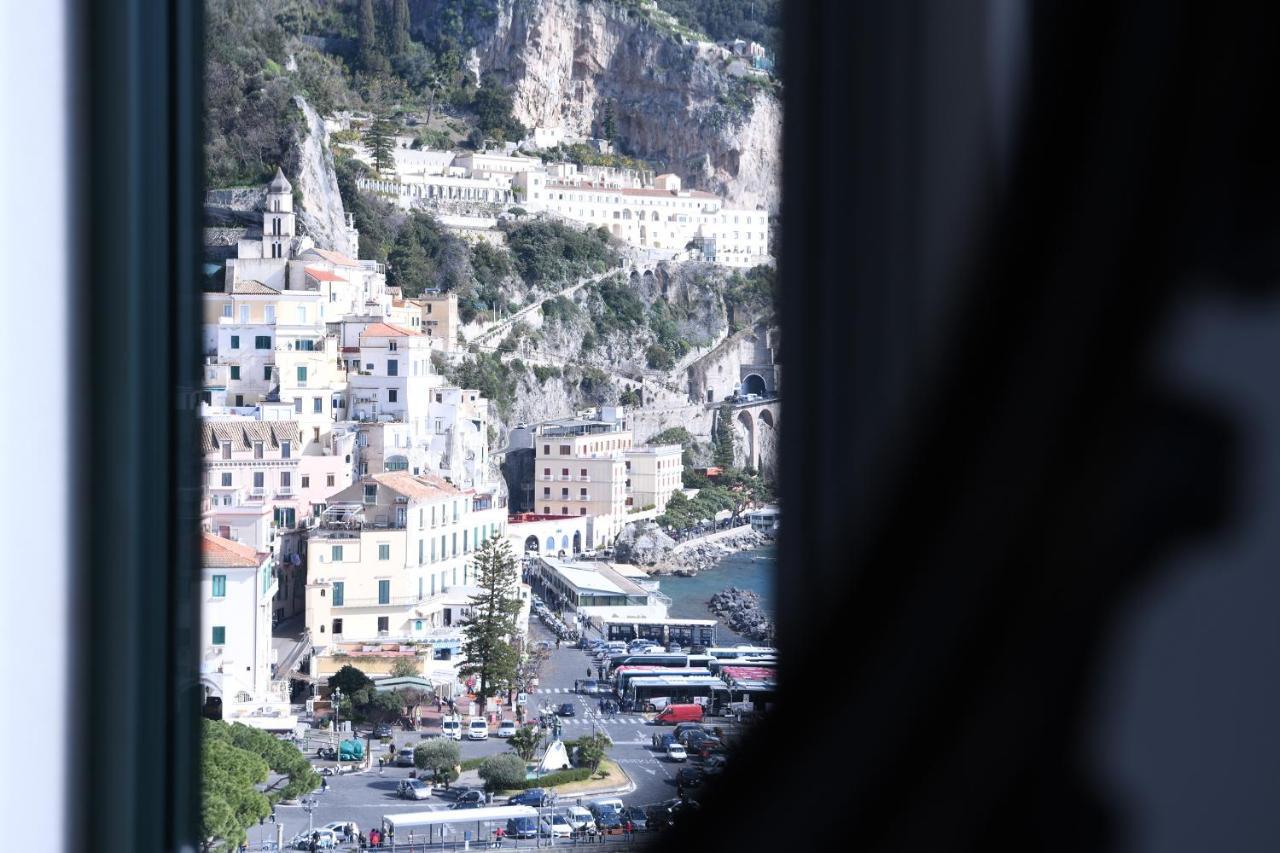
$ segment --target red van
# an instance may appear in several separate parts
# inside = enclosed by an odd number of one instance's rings
[[[670,704],[658,714],[654,721],[657,724],[675,724],[685,722],[701,722],[703,718],[703,706],[695,704]]]

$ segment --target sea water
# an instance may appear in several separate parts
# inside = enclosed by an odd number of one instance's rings
[[[660,580],[660,590],[672,599],[668,616],[690,618],[713,618],[706,605],[712,595],[732,586],[759,593],[764,611],[772,618],[776,617],[773,610],[775,583],[776,553],[773,546],[730,554],[712,567],[700,571],[693,577],[662,576]],[[722,644],[754,642],[730,632],[721,618],[717,641]]]

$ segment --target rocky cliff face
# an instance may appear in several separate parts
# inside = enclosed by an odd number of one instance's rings
[[[497,14],[490,31],[482,35],[475,57],[479,71],[496,73],[512,86],[515,118],[529,126],[561,127],[575,135],[597,136],[606,100],[613,100],[621,147],[644,157],[663,162],[692,186],[724,194],[733,205],[764,208],[775,213],[779,202],[781,106],[770,88],[750,85],[728,74],[716,53],[686,41],[641,14],[611,3],[576,0],[496,0]]]
[[[295,103],[304,115],[303,129],[298,133],[294,146],[299,161],[290,178],[301,202],[297,205],[299,229],[301,233],[309,235],[320,248],[347,252],[344,208],[337,181],[333,158],[329,145],[328,133],[319,114],[302,97],[295,97]]]

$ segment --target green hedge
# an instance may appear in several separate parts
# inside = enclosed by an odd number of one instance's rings
[[[585,781],[591,777],[592,771],[588,768],[576,768],[576,769],[556,771],[535,779],[526,780],[516,790],[551,787],[574,782]]]

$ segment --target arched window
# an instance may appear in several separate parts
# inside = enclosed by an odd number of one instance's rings
[[[408,462],[406,457],[402,455],[395,455],[387,458],[385,465],[386,471],[400,471],[407,470],[408,466]]]
[[[547,539],[546,545],[548,552],[554,552],[556,549],[554,536],[549,536]]]

